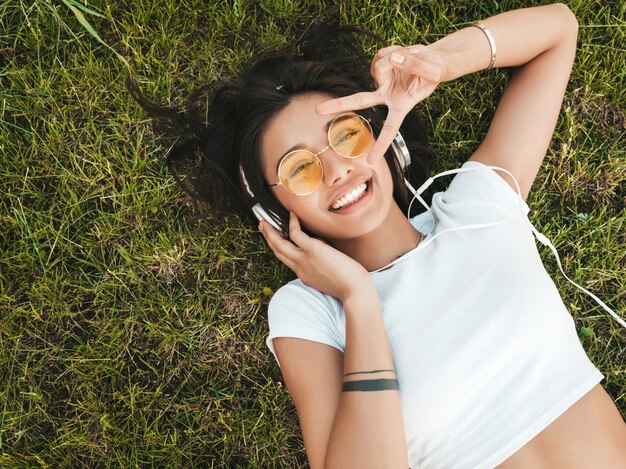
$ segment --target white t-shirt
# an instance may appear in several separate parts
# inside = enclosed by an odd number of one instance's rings
[[[505,460],[546,427],[601,380],[604,376],[590,361],[580,343],[573,321],[541,261],[529,226],[525,221],[529,208],[499,175],[477,162],[467,162],[462,167],[475,167],[481,170],[458,174],[445,192],[434,194],[431,207],[434,223],[427,211],[413,218],[411,223],[427,236],[421,244],[389,269],[371,274],[380,297],[382,312],[398,374],[400,395],[411,468],[492,468]],[[295,280],[279,289],[270,301],[268,345],[274,354],[272,339],[276,337],[293,337],[319,342],[345,351],[345,319],[342,304],[336,299]],[[436,233],[464,226],[496,222],[504,219],[508,221],[487,228],[452,230],[435,237]]]

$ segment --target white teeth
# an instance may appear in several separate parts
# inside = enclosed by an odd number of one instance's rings
[[[367,187],[367,183],[363,183],[358,186],[350,192],[342,197],[334,203],[331,207],[334,211],[348,204],[355,202],[360,199],[365,192]]]

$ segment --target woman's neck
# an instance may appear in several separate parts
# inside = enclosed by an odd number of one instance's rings
[[[354,259],[370,272],[377,270],[389,264],[400,256],[416,247],[421,240],[422,236],[413,226],[396,204],[392,204],[390,211],[382,224],[374,231],[357,239],[341,240],[333,240],[332,244],[335,248]]]

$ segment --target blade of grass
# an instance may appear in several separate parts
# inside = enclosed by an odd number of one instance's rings
[[[66,4],[67,3],[70,3],[76,7],[90,14],[98,17],[105,18],[105,16],[93,10],[89,9],[89,8],[74,0],[67,0]]]
[[[77,2],[70,0],[62,0],[72,11],[81,25],[98,41],[103,45],[113,52],[124,65],[129,69],[129,65],[126,59],[104,41],[78,8],[75,6]],[[83,6],[81,9],[95,15],[99,16],[103,16],[102,15],[95,13]]]

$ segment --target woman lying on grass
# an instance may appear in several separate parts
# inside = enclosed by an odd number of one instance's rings
[[[234,186],[261,220],[259,227],[276,257],[300,277],[275,293],[269,308],[269,345],[276,356],[298,412],[310,467],[380,468],[433,467],[449,468],[626,467],[626,426],[618,410],[599,382],[604,378],[584,354],[573,321],[539,258],[525,202],[552,137],[576,50],[577,20],[565,5],[552,5],[503,13],[460,30],[428,46],[388,47],[378,51],[371,65],[372,85],[351,35],[336,35],[322,46],[309,43],[298,53],[281,52],[261,59],[244,73],[242,85],[217,92],[209,110],[209,126],[193,121],[198,139],[178,147],[171,159],[176,160],[199,144],[205,153],[193,181],[197,194],[216,200]],[[408,219],[410,186],[421,187],[428,177],[430,155],[413,107],[432,93],[439,83],[490,67],[516,67],[485,138],[445,192],[435,194],[428,210]],[[154,116],[184,117],[150,103],[134,88],[135,98]]]

